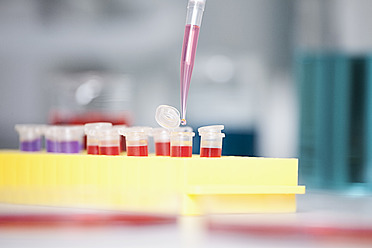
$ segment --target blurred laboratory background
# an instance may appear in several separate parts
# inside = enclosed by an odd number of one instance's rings
[[[208,0],[204,14],[189,95],[187,115],[188,124],[195,129],[203,125],[224,124],[226,136],[222,154],[275,157],[300,157],[300,182],[310,187],[350,191],[355,194],[368,192],[372,184],[372,77],[372,36],[368,30],[372,25],[372,0]],[[14,124],[29,123],[76,124],[94,121],[110,121],[116,124],[157,126],[154,116],[156,107],[162,103],[180,108],[180,58],[186,14],[186,0],[161,0],[157,1],[139,0],[0,0],[0,148],[17,148],[19,138],[14,130]],[[194,143],[196,153],[198,141],[197,136]]]

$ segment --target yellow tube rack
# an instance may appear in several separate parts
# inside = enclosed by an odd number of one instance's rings
[[[201,158],[196,155],[191,158],[150,157],[104,156],[80,154],[71,155],[47,153],[43,152],[29,153],[3,149],[0,153],[0,202],[6,203],[57,206],[83,207],[142,212],[193,215],[223,213],[280,213],[296,211],[296,203],[295,194],[305,194],[305,186],[298,186],[298,159],[241,157]]]

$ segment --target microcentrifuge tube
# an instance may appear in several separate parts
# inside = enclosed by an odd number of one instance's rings
[[[58,138],[59,140],[59,126],[51,125],[52,126],[47,126],[45,129],[45,134],[44,132],[45,138],[45,146],[46,152],[51,153],[56,153],[60,152],[60,148]]]
[[[58,147],[59,152],[64,153],[78,153],[80,152],[82,148],[82,144],[84,133],[84,126],[82,125],[72,125],[70,126],[62,126],[58,127],[58,141],[59,149]]]
[[[196,133],[192,132],[171,132],[170,141],[171,148],[170,151],[170,156],[173,157],[192,157],[192,140]]]
[[[109,128],[99,129],[98,131],[99,145],[99,155],[120,155],[120,134],[119,134],[117,129],[111,127]]]
[[[98,130],[103,129],[111,128],[112,127],[112,123],[108,122],[96,122],[94,123],[88,123],[84,125],[84,130],[87,137],[86,141],[87,149],[87,154],[96,155],[100,154],[99,153],[99,139]]]
[[[168,129],[162,128],[153,128],[152,133],[155,145],[155,155],[158,156],[170,156],[170,132]]]
[[[126,136],[126,142],[127,156],[148,156],[148,136],[151,132],[152,128],[150,127],[144,127],[136,126],[134,127],[119,129],[119,133]]]
[[[200,157],[221,157],[222,149],[222,140],[224,136],[225,138],[225,134],[220,131],[224,129],[224,125],[213,125],[211,126],[205,126],[198,129],[199,135],[201,136],[200,147]]]
[[[19,147],[20,151],[24,151],[31,152],[40,151],[41,149],[41,140],[45,127],[44,125],[26,124],[22,124],[24,125],[17,124],[19,125],[15,125],[15,130],[18,132],[19,136]]]

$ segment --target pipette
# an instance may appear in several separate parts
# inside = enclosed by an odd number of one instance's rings
[[[181,57],[181,75],[180,79],[181,93],[181,125],[186,125],[186,109],[188,93],[193,69],[198,39],[199,33],[200,28],[202,20],[202,16],[204,11],[206,0],[188,0],[186,23]]]

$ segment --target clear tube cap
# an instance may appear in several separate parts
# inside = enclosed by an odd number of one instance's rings
[[[111,136],[115,136],[119,137],[119,133],[117,129],[112,127],[110,128],[106,128],[98,129],[96,130],[96,134],[101,138],[105,138],[105,137],[109,138]]]
[[[168,135],[169,137],[170,133],[169,129],[163,128],[164,127],[160,127],[158,128],[152,128],[152,130],[150,134],[151,136],[164,135]]]
[[[164,128],[169,129],[174,129],[179,127],[181,121],[180,119],[180,115],[179,111],[175,108],[171,106],[165,105],[161,105],[157,107],[155,115],[155,118],[158,124]]]
[[[66,126],[58,126],[58,138],[63,141],[70,140],[80,140],[84,135],[84,126],[82,125],[68,125]]]
[[[60,130],[61,126],[54,125],[50,125],[45,128],[45,132],[44,133],[46,138],[49,139],[57,139],[59,136],[59,128]]]
[[[147,126],[133,126],[135,127],[130,127],[124,128],[126,127],[120,128],[118,129],[118,133],[124,136],[125,136],[133,134],[143,134],[147,135],[151,134],[152,130],[152,128]]]
[[[209,126],[205,126],[198,128],[199,135],[201,133],[219,133],[224,129],[224,125],[211,125]]]
[[[183,132],[173,131],[172,133],[171,131],[171,136],[174,137],[194,137],[195,135],[195,133],[193,132]]]
[[[44,133],[46,126],[47,125],[31,124],[17,124],[16,126],[15,124],[15,129],[19,134],[20,137],[26,139],[31,139],[39,137],[44,134]]]
[[[97,130],[104,128],[110,128],[112,127],[112,123],[108,122],[97,122],[93,123],[88,123],[84,125],[84,130],[86,135],[95,135]]]

